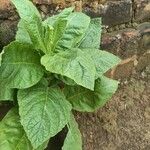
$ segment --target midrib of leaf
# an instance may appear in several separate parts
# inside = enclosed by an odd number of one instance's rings
[[[79,43],[78,43],[77,47],[79,47],[82,42],[87,38],[85,36],[84,39],[83,37]],[[91,31],[92,30],[88,30],[88,32],[84,35],[88,35]],[[89,23],[89,26],[88,27],[91,25]],[[87,28],[87,29],[88,29],[89,28]]]
[[[78,60],[78,63],[82,69],[82,74],[81,78],[83,79],[84,75],[84,68]]]

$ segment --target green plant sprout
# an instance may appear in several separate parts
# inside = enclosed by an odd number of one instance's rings
[[[38,11],[31,1],[27,0],[11,0],[17,9],[18,12],[21,19],[18,25],[18,30],[16,34],[16,39],[8,45],[4,47],[0,55],[0,101],[12,101],[14,106],[0,122],[0,150],[44,150],[47,146],[49,139],[53,137],[65,127],[69,129],[68,130],[62,150],[82,150],[82,138],[76,122],[71,110],[75,110],[83,112],[92,112],[103,106],[111,97],[117,89],[118,85],[117,81],[108,78],[104,76],[104,73],[119,63],[121,59],[106,51],[100,50],[101,20],[100,18],[91,19],[90,17],[80,12],[74,12],[74,8],[72,7],[64,9],[60,14],[50,17],[43,21]]]

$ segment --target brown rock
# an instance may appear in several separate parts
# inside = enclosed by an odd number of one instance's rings
[[[133,57],[123,60],[121,63],[114,68],[108,73],[107,73],[109,77],[113,78],[114,79],[118,79],[116,80],[120,79],[123,80],[121,79],[125,79],[131,76],[134,70],[134,68],[137,64],[137,57],[135,54]]]
[[[10,5],[10,0],[0,0],[0,10],[4,10],[8,8]]]
[[[109,51],[115,54],[120,56],[122,58],[126,58],[133,55],[137,54],[139,50],[139,44],[141,37],[139,31],[140,30],[130,29],[127,29],[123,30],[106,34],[102,37],[101,48]]]
[[[112,26],[128,22],[130,22],[132,17],[132,1],[130,0],[124,0],[122,1],[111,1],[107,3],[107,8],[105,12],[102,16],[103,16],[103,22],[105,25]]]
[[[130,0],[122,0],[120,1],[106,1],[106,3],[103,3],[103,4],[97,1],[92,2],[94,3],[84,5],[83,8],[84,8],[84,12],[91,16],[92,17],[102,17],[103,23],[105,25],[112,26],[128,22],[130,22],[132,18],[132,1]]]

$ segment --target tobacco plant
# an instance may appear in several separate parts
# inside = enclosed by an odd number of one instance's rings
[[[12,0],[21,18],[18,25],[18,30],[16,34],[16,39],[8,45],[4,47],[0,55],[0,101],[12,101],[14,106],[2,120],[0,123],[0,150],[41,150],[46,149],[49,139],[53,137],[65,127],[69,129],[68,130],[62,150],[82,150],[82,143],[80,131],[72,113],[72,109],[83,112],[92,112],[103,106],[116,90],[118,85],[117,81],[108,78],[104,76],[104,73],[119,63],[120,59],[108,52],[100,50],[101,20],[100,18],[91,19],[86,15],[80,12],[74,12],[74,8],[72,7],[64,9],[60,14],[50,17],[43,21],[38,11],[31,1],[27,0]]]

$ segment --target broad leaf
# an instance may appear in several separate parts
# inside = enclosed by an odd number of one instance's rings
[[[45,67],[46,69],[47,70],[53,73],[59,74],[63,76],[65,76],[73,80],[78,84],[82,86],[92,90],[94,89],[95,75],[96,72],[95,67],[93,61],[88,54],[89,53],[85,53],[79,49],[72,49],[74,50],[67,51],[63,51],[59,53],[57,53],[53,55],[46,55],[42,57],[41,62]]]
[[[81,41],[79,45],[79,48],[92,48],[92,49],[94,48],[99,49],[100,45],[101,37],[101,19],[99,18],[94,18],[96,19],[92,19],[88,28],[85,35]]]
[[[96,78],[97,78],[102,75],[107,71],[117,65],[121,60],[121,59],[114,55],[108,52],[96,49],[82,49],[84,52],[89,54],[89,56],[90,54],[93,61],[94,61],[97,73]]]
[[[66,100],[64,96],[60,90],[56,88],[50,88],[43,86],[39,87],[36,86],[25,90],[19,90],[18,94],[19,112],[21,119],[21,123],[23,126],[26,132],[28,137],[32,144],[34,148],[36,148],[51,137],[55,136],[58,132],[62,130],[62,129],[68,122],[68,120],[70,116],[71,107],[70,103]]]
[[[73,109],[78,110],[76,111],[81,111],[85,112],[85,111],[89,112],[93,112],[94,111],[100,107],[104,106],[105,103],[110,99],[117,89],[118,85],[118,82],[114,80],[107,78],[103,76],[100,80],[100,78],[96,80],[95,87],[94,91],[91,91],[82,87],[78,86],[66,86],[64,89],[64,93],[68,101],[73,105]]]
[[[69,49],[75,47],[80,41],[83,37],[83,36],[85,33],[88,27],[90,22],[90,18],[84,14],[83,13],[75,12],[73,13],[72,14],[68,16],[67,21],[67,22],[64,32],[61,37],[56,44],[55,48],[56,50]]]
[[[67,13],[64,15],[64,13],[63,13],[57,17],[51,20],[56,20],[52,22],[54,28],[53,47],[52,49],[56,50],[54,51],[58,51],[72,48],[76,46],[80,41],[83,37],[88,27],[90,22],[90,18],[84,14],[82,13],[75,12],[71,14]],[[68,17],[65,16],[67,16],[66,14],[68,14]]]
[[[1,83],[0,86],[0,101],[8,101],[6,100],[13,101],[14,99],[14,89],[10,89],[9,87],[6,87],[6,84],[4,87]]]
[[[51,49],[54,51],[56,45],[58,41],[63,35],[63,34],[65,31],[67,24],[67,20],[68,22],[67,18],[72,12],[74,8],[72,7],[68,8],[67,8],[63,10],[60,14],[50,17],[45,21],[44,22],[43,24],[46,26],[49,25],[53,26],[54,30],[53,32],[52,45]]]
[[[78,125],[73,115],[71,115],[68,125],[68,131],[67,136],[64,142],[64,144],[62,148],[62,150],[82,150],[82,141],[81,134],[78,128]]]
[[[40,15],[38,11],[34,5],[33,5],[31,1],[27,0],[11,0],[17,9],[20,16],[22,20],[21,19],[22,23],[22,27],[25,28],[22,30],[28,32],[29,36],[30,36],[31,40],[34,45],[36,49],[39,49],[45,52],[47,51],[43,41],[44,34],[43,31],[42,20]],[[27,39],[27,38],[28,37],[24,38]]]
[[[19,116],[17,112],[18,111],[16,108],[12,108],[5,117],[0,123],[0,149],[3,150],[29,150],[33,149],[31,144],[26,135],[21,125],[19,120]]]
[[[2,63],[0,69],[0,81],[1,85],[6,85],[10,88],[19,88],[19,89],[23,88],[27,88],[34,85],[35,84],[42,78],[43,74],[43,69],[41,65],[40,64],[40,57],[36,51],[35,51],[28,45],[21,44],[17,42],[14,42],[4,48],[4,53],[2,56]]]

